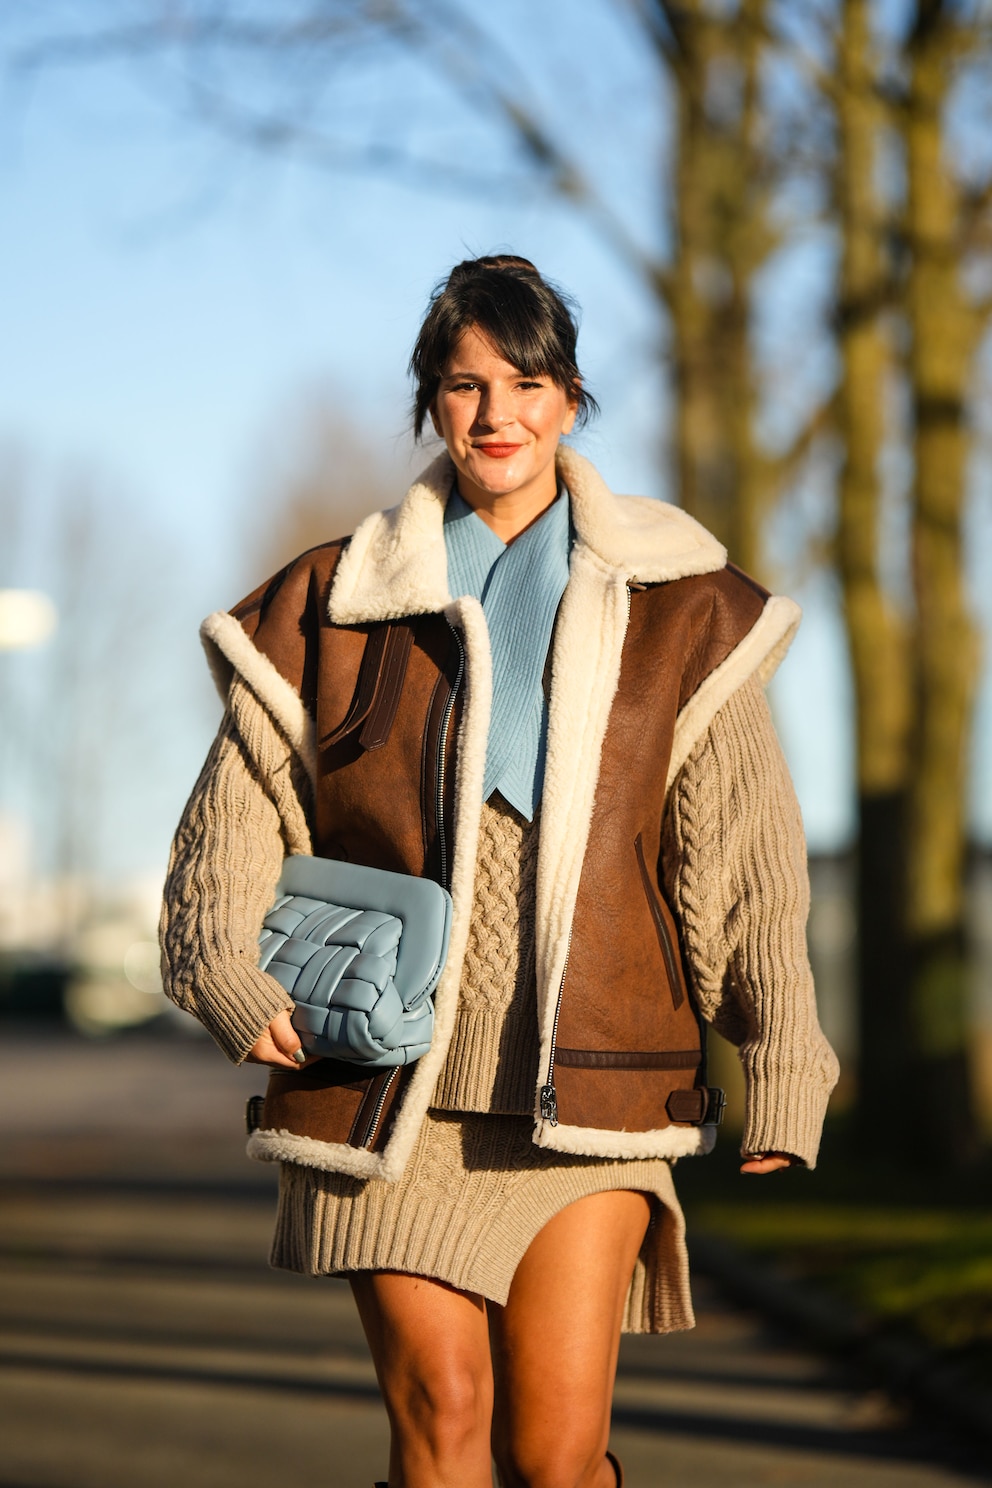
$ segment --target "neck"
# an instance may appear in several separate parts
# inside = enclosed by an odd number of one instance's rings
[[[459,494],[504,544],[508,545],[536,522],[553,503],[558,493],[557,476],[553,469],[549,473],[551,479],[543,482],[539,490],[519,490],[504,494],[495,494],[481,489],[459,479],[458,485]]]

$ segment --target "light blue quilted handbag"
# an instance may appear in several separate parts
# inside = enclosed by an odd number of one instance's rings
[[[308,1053],[352,1061],[370,1069],[409,1064],[429,1049],[435,1014],[431,997],[444,966],[450,933],[451,899],[445,888],[431,880],[324,858],[294,854],[285,860],[274,904],[266,916],[260,938],[260,967],[276,978],[294,1000],[293,1022]]]

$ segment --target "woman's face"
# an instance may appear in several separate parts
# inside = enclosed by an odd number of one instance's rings
[[[527,377],[503,358],[474,326],[463,333],[445,370],[431,414],[435,429],[444,439],[458,474],[459,491],[470,506],[488,511],[504,507],[536,515],[554,500],[557,488],[554,458],[560,437],[573,428],[577,403],[546,376]]]

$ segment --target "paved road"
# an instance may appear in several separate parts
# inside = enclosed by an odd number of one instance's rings
[[[255,1072],[230,1070],[206,1043],[192,1042],[84,1044],[36,1037],[4,1041],[0,1057],[0,1118],[6,1138],[0,1150],[0,1488],[365,1488],[384,1472],[387,1427],[350,1295],[343,1284],[272,1273],[264,1263],[273,1204],[271,1173],[240,1158],[239,1106],[259,1082]],[[907,1421],[886,1397],[793,1345],[700,1284],[698,1329],[688,1336],[625,1339],[616,1398],[614,1446],[627,1465],[630,1488],[756,1488],[767,1485],[940,1488],[983,1482],[974,1452],[926,1424]]]

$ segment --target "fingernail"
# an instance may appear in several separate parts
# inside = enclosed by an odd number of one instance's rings
[[[293,1052],[292,1057],[298,1064],[303,1064],[307,1058],[305,1052],[301,1047]]]

